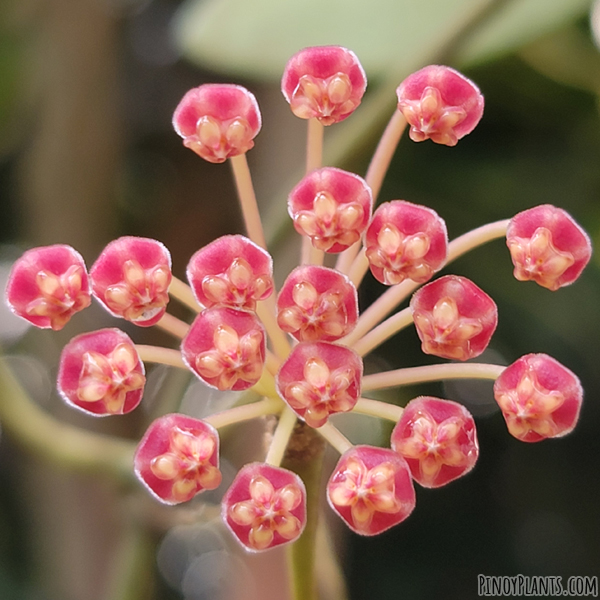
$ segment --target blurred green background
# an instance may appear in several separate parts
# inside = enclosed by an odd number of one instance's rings
[[[242,230],[228,167],[205,164],[183,147],[170,126],[172,111],[186,90],[207,81],[237,81],[257,93],[265,125],[249,158],[280,278],[286,275],[296,260],[296,247],[290,247],[285,197],[302,173],[305,124],[294,119],[279,92],[278,77],[290,55],[309,44],[342,44],[356,51],[370,78],[364,103],[346,123],[326,131],[325,161],[364,174],[373,148],[394,107],[394,89],[409,72],[434,61],[459,67],[478,84],[487,99],[484,117],[477,129],[454,149],[402,139],[379,200],[404,199],[432,207],[446,220],[451,239],[486,222],[502,219],[537,204],[550,203],[567,209],[598,245],[600,230],[600,5],[596,2],[594,43],[590,0],[185,0],[6,0],[0,5],[0,238],[3,269],[30,246],[61,242],[74,245],[90,265],[109,240],[124,233],[158,238],[172,251],[175,274],[182,278],[190,254],[218,235]],[[550,353],[581,377],[586,394],[579,426],[569,437],[528,446],[510,437],[493,403],[490,386],[424,386],[387,396],[401,403],[424,392],[465,402],[477,417],[481,456],[474,473],[441,490],[418,490],[417,510],[404,524],[375,539],[360,539],[340,531],[335,541],[347,580],[349,600],[460,599],[477,597],[477,575],[600,575],[600,276],[597,255],[576,284],[555,293],[513,278],[507,248],[498,240],[456,262],[448,271],[470,277],[498,302],[500,321],[487,358],[507,364],[529,351]],[[12,431],[3,431],[0,441],[0,599],[5,600],[218,599],[228,572],[210,589],[183,572],[197,550],[171,555],[156,569],[156,547],[172,525],[208,519],[200,501],[180,518],[139,500],[139,492],[97,476],[70,473],[23,449]],[[61,419],[86,428],[137,439],[152,416],[152,406],[117,421],[94,421],[65,409],[52,388],[61,346],[77,332],[116,324],[96,307],[79,315],[60,333],[25,331],[3,315],[1,341],[10,359],[33,399]],[[416,336],[412,328],[391,340],[366,362],[369,369],[423,364]],[[171,394],[174,407],[189,381],[162,371],[153,377],[152,396]],[[275,577],[268,561],[250,560],[226,568],[248,568],[257,578]],[[173,344],[165,335],[144,330],[132,333],[136,342]],[[365,307],[383,288],[368,277],[359,293]],[[219,564],[238,554],[219,537]]]

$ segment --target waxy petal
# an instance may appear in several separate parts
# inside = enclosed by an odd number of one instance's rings
[[[468,473],[474,466],[479,454],[479,450],[474,419],[465,407],[455,402],[432,397],[418,397],[407,404],[400,419],[392,432],[391,441],[392,449],[404,457],[410,468],[413,477],[421,486],[433,488],[442,486]]]
[[[506,368],[497,379],[494,385],[494,395],[502,411],[510,433],[518,439],[528,442],[536,442],[548,438],[561,437],[572,431],[577,423],[583,399],[583,391],[578,378],[568,369],[547,354],[529,354],[522,357]]]
[[[81,255],[68,245],[54,245],[30,249],[13,264],[6,288],[6,300],[12,312],[36,326],[42,328],[62,329],[74,314],[90,305],[91,301],[90,284],[85,264]]]
[[[229,529],[244,548],[251,552],[266,550],[293,541],[299,537],[306,523],[306,491],[302,480],[294,473],[285,469],[261,463],[250,463],[241,469],[222,500],[222,517]]]
[[[134,468],[136,475],[156,499],[163,503],[172,505],[188,501],[200,492],[217,488],[221,482],[221,474],[219,470],[219,438],[215,429],[203,421],[180,414],[166,414],[153,422],[138,445],[134,458]]]
[[[141,401],[145,382],[144,367],[130,338],[116,327],[83,334],[75,337],[66,345],[62,351],[57,381],[58,391],[68,404],[93,416],[103,416],[128,413],[135,409]]]
[[[415,507],[415,493],[407,463],[403,458],[392,450],[366,446],[355,446],[346,452],[340,459],[329,480],[327,491],[328,500],[331,507],[346,523],[352,530],[361,535],[369,536],[379,534],[407,518]]]

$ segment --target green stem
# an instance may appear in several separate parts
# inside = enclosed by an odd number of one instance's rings
[[[155,553],[156,549],[148,532],[145,528],[132,519],[126,521],[121,532],[119,548],[113,558],[112,569],[112,575],[105,598],[109,600],[144,600],[152,595],[153,578],[148,576],[155,561]]]
[[[307,495],[307,520],[305,528],[301,536],[295,543],[288,546],[287,551],[290,584],[291,600],[318,600],[317,585],[315,573],[315,557],[320,499],[320,490],[324,445],[313,431],[303,424],[298,424],[296,431],[297,435],[291,440],[291,450],[286,455],[283,466],[292,470],[298,474],[305,484]],[[306,447],[297,451],[293,448],[298,440]]]
[[[74,426],[60,422],[32,401],[4,362],[0,359],[0,421],[7,434],[12,435],[16,441],[33,454],[66,469],[83,472],[108,474],[116,479],[129,482],[133,480],[133,456],[136,446],[131,442],[104,435],[86,431]]]

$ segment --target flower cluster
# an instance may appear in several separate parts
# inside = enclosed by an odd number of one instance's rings
[[[298,426],[315,430],[342,454],[327,484],[328,503],[355,533],[373,536],[406,519],[415,507],[414,481],[427,488],[440,487],[469,472],[477,461],[479,449],[474,419],[462,405],[446,399],[418,396],[403,408],[364,397],[370,390],[449,378],[495,379],[494,393],[511,435],[528,443],[565,435],[575,427],[582,401],[582,389],[575,374],[545,354],[530,354],[507,366],[465,362],[484,353],[496,328],[499,313],[493,299],[469,279],[453,275],[431,278],[452,260],[486,242],[505,236],[517,280],[532,280],[553,291],[576,280],[591,257],[590,238],[564,210],[547,205],[527,209],[510,219],[482,226],[449,243],[445,223],[434,210],[399,199],[373,206],[398,141],[408,124],[410,139],[452,145],[475,128],[483,113],[484,97],[472,82],[449,67],[433,65],[412,74],[397,88],[398,104],[364,179],[355,174],[321,164],[323,128],[348,118],[359,105],[366,88],[366,76],[356,56],[344,47],[305,48],[290,60],[283,75],[282,92],[295,115],[308,120],[307,174],[289,193],[288,208],[295,229],[302,237],[302,260],[276,292],[272,258],[268,253],[245,155],[262,125],[258,105],[252,93],[238,85],[203,85],[188,92],[175,111],[173,123],[185,146],[212,163],[231,162],[248,235],[225,235],[194,253],[186,269],[189,286],[172,275],[169,251],[157,240],[125,236],[110,243],[88,271],[80,254],[66,245],[30,249],[14,264],[5,296],[13,312],[38,327],[59,330],[94,297],[113,315],[142,327],[159,326],[180,340],[180,350],[137,345],[116,327],[77,336],[62,350],[57,389],[69,405],[96,417],[132,412],[142,400],[146,362],[159,362],[190,370],[207,385],[220,391],[253,389],[264,398],[199,420],[180,414],[165,414],[152,424],[140,442],[135,457],[134,472],[156,499],[167,504],[179,504],[220,485],[218,428],[271,413],[279,418],[265,461],[244,465],[223,498],[221,517],[246,550],[261,551],[298,539],[307,521],[306,490],[300,477],[280,465],[286,449]],[[402,328],[415,325],[424,353],[456,362],[363,375],[363,357]],[[352,411],[396,422],[388,448],[352,444],[331,422],[331,415]],[[368,270],[389,289],[360,316],[357,289]],[[166,311],[171,296],[198,313],[189,325]],[[412,294],[408,308],[386,316]]]

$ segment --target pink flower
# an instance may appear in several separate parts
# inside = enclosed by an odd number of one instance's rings
[[[220,163],[231,157],[243,154],[254,146],[253,139],[261,129],[261,115],[254,95],[242,86],[229,84],[204,84],[187,92],[175,110],[173,118],[173,125],[176,131],[183,139],[184,145],[209,162]]]
[[[12,312],[40,328],[62,329],[74,314],[90,305],[91,301],[90,288],[86,267],[80,254],[68,245],[55,245],[35,248],[24,253],[13,265],[6,289],[6,300]]]
[[[437,143],[452,146],[456,145],[457,141],[472,131],[482,117],[484,105],[484,99],[476,85],[454,69],[444,66],[430,65],[412,74],[403,81],[397,89],[398,107],[411,127],[409,133],[412,140],[417,142],[429,139]]]
[[[106,246],[90,270],[93,294],[105,307],[114,316],[123,318],[139,326],[148,327],[157,323],[165,313],[169,299],[168,290],[171,279],[171,261],[170,254],[164,245],[153,239],[126,236],[113,241]]]
[[[205,383],[220,390],[245,390],[257,383],[262,374],[265,357],[265,340],[264,329],[254,313],[222,307],[217,307],[203,310],[195,319],[181,346],[183,360]]]
[[[134,469],[137,476],[155,498],[166,504],[176,504],[187,501],[202,491],[215,489],[220,485],[222,477],[219,468],[219,439],[215,429],[203,421],[179,414],[167,414],[154,421],[149,427],[137,448],[134,459]]]
[[[130,338],[119,329],[110,328],[75,336],[64,348],[61,355],[57,386],[61,395],[68,404],[93,416],[103,416],[128,413],[135,409],[141,401],[145,382],[144,367]]]
[[[242,235],[227,235],[219,238],[197,251],[191,258],[187,268],[187,276],[195,296],[199,303],[207,308],[218,305],[251,310],[255,310],[257,301],[266,299],[272,293],[273,287],[272,271],[273,267],[271,256],[264,250]]]
[[[358,301],[356,289],[347,277],[335,270],[319,266],[308,265],[295,268],[283,284],[277,299],[277,321],[282,330],[291,334],[299,341],[335,341],[350,332],[356,323],[358,316]]]
[[[547,354],[530,354],[522,357],[505,369],[495,382],[494,395],[502,411],[510,433],[518,439],[528,442],[536,442],[548,438],[561,437],[572,431],[577,422],[583,398],[583,391],[578,378],[568,369]]]
[[[413,478],[422,486],[431,488],[440,487],[469,472],[474,466],[479,454],[479,450],[474,420],[470,413],[461,405],[455,402],[431,397],[420,397],[409,402],[392,433],[391,440],[392,448],[405,458],[410,468]]]
[[[223,499],[222,506],[222,517],[229,529],[246,550],[255,552],[265,550],[294,541],[300,536],[306,523],[306,490],[302,481],[294,472],[262,463],[250,463],[241,469]]]
[[[336,168],[326,167],[311,172],[299,182],[290,193],[288,200],[288,210],[296,229],[301,235],[310,237],[313,246],[326,252],[334,253],[341,252],[359,240],[367,225],[371,216],[373,201],[371,191],[365,181],[357,175]]]
[[[276,376],[277,393],[283,398],[299,417],[312,427],[320,427],[327,421],[330,414],[338,412],[348,412],[354,407],[360,395],[360,386],[363,369],[362,360],[354,351],[343,346],[324,342],[309,343],[305,342],[296,345]]]
[[[400,200],[382,204],[375,212],[365,235],[366,255],[370,264],[371,271],[377,280],[387,285],[394,285],[402,282],[407,278],[419,283],[423,283],[429,280],[435,272],[442,268],[446,260],[448,239],[445,223],[432,209]]]
[[[572,283],[577,279],[590,259],[592,250],[590,240],[585,232],[566,211],[551,205],[540,205],[517,214],[511,219],[507,232],[506,240],[514,266],[514,276],[521,281],[532,280],[553,291]]]
[[[355,446],[341,457],[329,480],[327,487],[327,496],[330,506],[346,523],[353,531],[361,535],[370,536],[379,534],[407,518],[415,507],[415,493],[407,463],[401,456],[391,450],[369,446]]]
[[[449,275],[440,278],[424,286],[414,294],[410,304],[417,332],[422,342],[423,352],[444,358],[464,361],[479,355],[485,350],[497,325],[497,307],[493,300],[471,281],[463,277]]]
[[[344,120],[358,107],[366,88],[366,75],[356,55],[351,51],[340,46],[307,47],[294,55],[288,62],[284,71],[281,88],[283,94],[295,115],[303,119],[316,118],[325,126]]]

